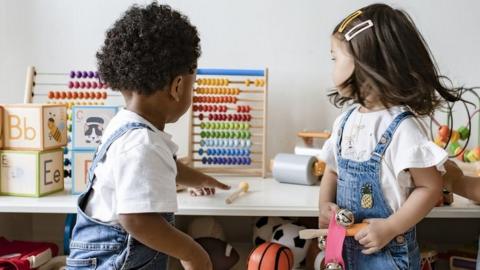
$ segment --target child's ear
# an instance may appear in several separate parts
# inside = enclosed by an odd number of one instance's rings
[[[181,95],[183,94],[182,85],[184,80],[182,76],[176,76],[173,80],[170,87],[169,92],[170,96],[176,101],[179,102],[180,100]]]

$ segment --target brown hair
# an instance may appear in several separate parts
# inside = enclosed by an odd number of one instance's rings
[[[362,13],[348,23],[342,33],[338,31],[342,24],[347,21],[349,16],[336,26],[332,34],[335,38],[348,43],[347,47],[354,60],[355,69],[353,73],[339,88],[348,88],[352,94],[348,97],[341,97],[337,90],[333,90],[329,95],[333,103],[339,107],[350,101],[365,105],[365,97],[372,92],[387,107],[398,105],[403,105],[407,106],[418,115],[429,115],[445,101],[453,102],[460,100],[461,88],[447,87],[445,83],[452,84],[448,78],[439,74],[437,66],[428,46],[412,20],[407,13],[384,4],[373,4],[360,9]],[[373,27],[366,29],[349,41],[345,39],[344,34],[360,23],[370,19],[373,23]]]

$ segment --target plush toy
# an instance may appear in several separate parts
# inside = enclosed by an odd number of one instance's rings
[[[255,247],[263,243],[270,241],[274,231],[281,225],[293,222],[291,220],[278,217],[259,217],[255,222],[253,230],[253,243]]]
[[[205,250],[209,255],[213,266],[213,270],[228,270],[232,268],[239,260],[239,255],[237,251],[230,245],[222,240],[210,237],[203,237],[195,239]]]
[[[188,233],[191,237],[195,239],[205,237],[210,237],[222,240],[222,241],[226,241],[225,234],[223,228],[219,222],[215,218],[211,217],[200,217],[194,219],[190,224],[188,228]]]

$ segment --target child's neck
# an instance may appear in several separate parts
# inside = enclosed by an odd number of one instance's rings
[[[385,108],[385,106],[381,104],[379,105],[371,106],[373,105],[367,106],[367,105],[365,106],[361,105],[359,109],[359,112],[364,113],[379,111],[384,110]]]
[[[126,102],[126,109],[135,113],[139,115],[153,125],[159,130],[163,131],[165,127],[167,117],[166,116],[162,106],[158,106],[158,104],[151,104],[152,99],[146,98],[144,96],[136,94],[123,94]]]
[[[383,110],[386,108],[385,106],[379,99],[372,96],[368,96],[364,101],[364,105],[361,105],[359,109],[360,112],[365,113],[378,111]]]

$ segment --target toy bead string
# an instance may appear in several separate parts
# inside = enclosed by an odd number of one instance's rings
[[[198,162],[202,162],[202,164],[209,164],[209,165],[213,164],[228,165],[249,165],[252,163],[261,163],[261,161],[257,160],[252,160],[251,158],[247,157],[204,157],[201,159],[193,159],[193,161]]]
[[[200,147],[217,147],[238,148],[243,148],[250,149],[254,144],[251,140],[243,139],[201,139],[200,141],[196,141],[192,143],[195,144],[202,146]]]
[[[241,130],[256,129],[260,129],[264,127],[260,125],[251,125],[250,123],[230,122],[203,122],[199,124],[193,124],[194,127],[200,127],[201,129],[222,130]]]
[[[243,84],[248,87],[248,86],[253,85],[259,87],[261,87],[265,86],[265,80],[261,79],[249,80],[251,79],[241,80],[230,80],[226,78],[200,78],[196,80],[197,85],[201,85],[222,86],[226,86],[230,84]]]
[[[202,113],[193,116],[193,118],[197,118],[201,121],[205,120],[203,119],[207,119],[210,121],[239,121],[248,122],[252,120],[253,119],[263,119],[263,117],[259,116],[253,116],[250,114],[213,114],[205,115]]]
[[[235,104],[238,102],[263,102],[263,100],[256,99],[252,99],[238,98],[234,96],[194,96],[193,99],[193,103],[230,103]]]
[[[237,112],[240,113],[248,113],[251,111],[262,111],[262,109],[258,108],[252,108],[251,106],[247,105],[230,106],[224,105],[201,105],[203,104],[198,105],[194,104],[191,109],[195,112],[227,112],[228,110],[232,110]]]
[[[236,96],[240,94],[241,93],[261,93],[264,91],[262,90],[242,90],[238,88],[202,88],[198,87],[200,88],[195,88],[194,90],[197,94],[214,95],[232,95]]]
[[[213,156],[244,156],[257,155],[262,153],[258,151],[250,151],[250,150],[246,148],[242,149],[228,148],[211,148],[205,149],[201,148],[198,150],[192,152],[194,153],[198,153],[201,157],[202,155]]]

